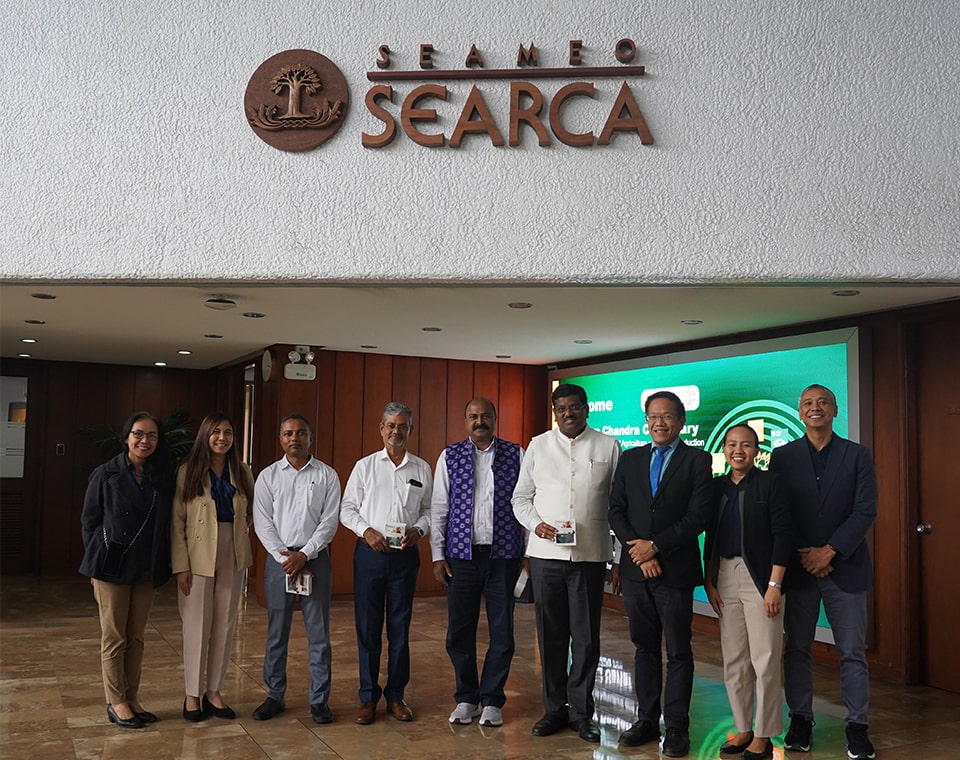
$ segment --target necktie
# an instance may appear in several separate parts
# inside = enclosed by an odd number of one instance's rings
[[[650,482],[652,495],[655,496],[657,492],[662,471],[666,447],[653,447],[654,454],[650,471]]]

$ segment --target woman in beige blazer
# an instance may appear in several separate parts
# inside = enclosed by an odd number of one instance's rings
[[[224,682],[236,620],[244,570],[253,562],[248,533],[252,524],[253,480],[249,467],[241,462],[234,440],[234,426],[224,413],[213,413],[202,421],[191,451],[178,473],[172,520],[171,565],[177,580],[180,613],[182,621],[185,686],[183,718],[194,723],[209,715],[230,719],[235,717],[234,711],[224,702],[220,692]]]

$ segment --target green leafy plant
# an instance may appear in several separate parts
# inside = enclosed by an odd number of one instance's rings
[[[166,418],[162,420],[168,452],[172,464],[175,468],[188,454],[193,444],[194,436],[189,415],[185,409],[178,407],[171,411]],[[108,459],[125,451],[125,446],[120,434],[120,430],[105,425],[79,429],[78,432],[98,445],[104,452]]]

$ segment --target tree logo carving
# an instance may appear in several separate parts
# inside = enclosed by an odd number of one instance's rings
[[[245,96],[245,108],[248,122],[258,136],[273,147],[288,151],[302,151],[314,149],[333,136],[343,123],[349,99],[346,81],[339,69],[328,59],[316,52],[305,50],[289,50],[271,57],[261,65],[250,79]]]

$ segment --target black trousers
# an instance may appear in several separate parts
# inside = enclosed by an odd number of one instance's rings
[[[537,629],[542,671],[544,707],[548,713],[557,713],[566,709],[571,722],[585,718],[592,720],[595,706],[593,692],[600,655],[600,622],[606,570],[606,562],[573,562],[561,560],[530,558],[531,576],[535,599]],[[569,674],[567,667],[569,655]]]

